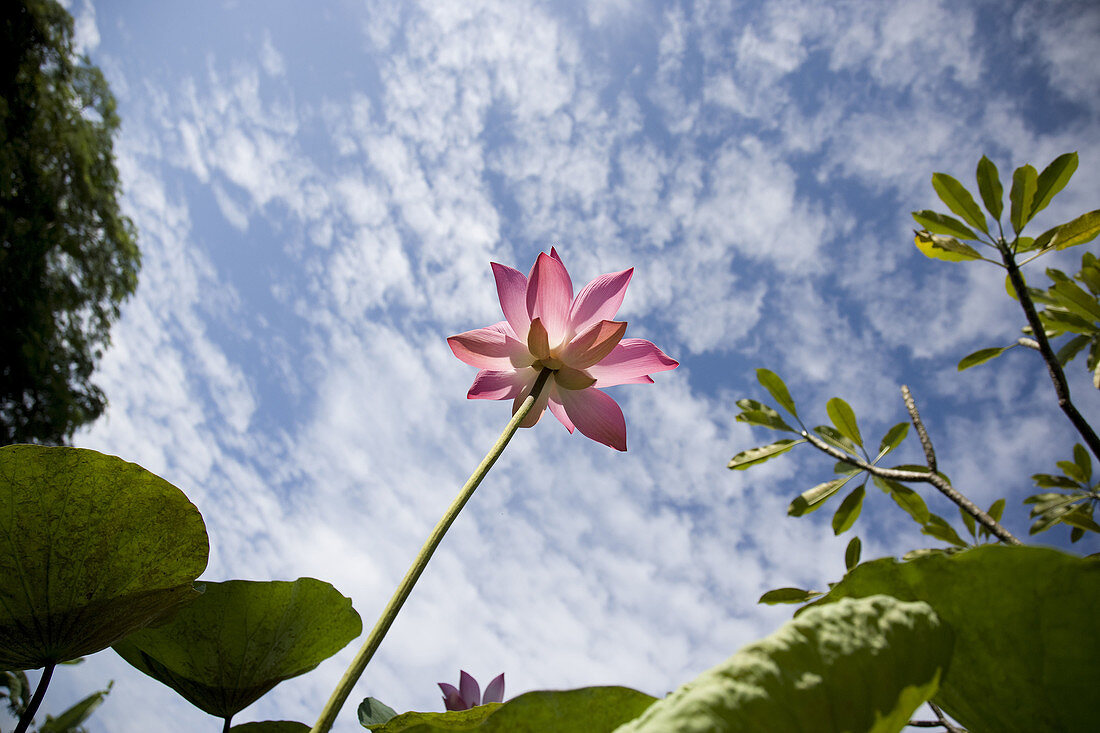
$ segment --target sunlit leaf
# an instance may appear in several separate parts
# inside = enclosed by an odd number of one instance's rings
[[[822,592],[801,589],[792,587],[786,587],[768,591],[759,598],[758,603],[770,605],[783,604],[800,604],[822,595]]]
[[[759,382],[780,405],[793,415],[797,416],[795,405],[783,380],[777,374],[767,369],[761,368],[756,370],[756,375]]]
[[[1068,514],[1072,512],[1078,503],[1087,500],[1088,494],[1071,494],[1067,495],[1054,495],[1056,498],[1038,503],[1033,508],[1031,514],[1035,519],[1028,531],[1030,535],[1038,534],[1063,521]]]
[[[1010,192],[1011,212],[1010,217],[1014,230],[1018,234],[1030,219],[1031,210],[1037,185],[1037,172],[1031,165],[1023,165],[1013,173],[1013,184]]]
[[[854,471],[849,475],[821,483],[802,493],[791,502],[788,509],[788,516],[801,517],[821,507],[827,499],[838,491],[853,477],[859,474],[859,471]]]
[[[978,239],[977,235],[963,223],[953,217],[930,210],[922,210],[912,213],[914,220],[930,233],[950,237],[959,237],[974,240]]]
[[[838,396],[829,400],[826,407],[828,415],[839,432],[858,446],[863,446],[862,439],[854,412],[850,406]]]
[[[768,405],[749,399],[741,399],[736,403],[743,411],[735,417],[736,421],[766,427],[771,429],[797,432],[785,422],[776,410]]]
[[[1067,477],[1080,484],[1087,484],[1087,478],[1085,473],[1075,462],[1063,460],[1055,463],[1063,472]]]
[[[1100,533],[1100,526],[1093,519],[1090,513],[1090,508],[1088,504],[1080,504],[1070,512],[1062,519],[1063,523],[1082,530],[1096,533]]]
[[[202,596],[176,613],[168,623],[136,632],[113,646],[116,652],[137,669],[172,688],[199,709],[221,718],[229,718],[252,703],[282,681],[310,671],[361,633],[361,619],[349,600],[328,583],[311,578],[301,578],[295,581],[253,581],[235,580],[219,583],[207,582]]]
[[[1039,487],[1046,488],[1068,488],[1070,489],[1077,488],[1078,484],[1067,477],[1048,474],[1034,474],[1031,478]]]
[[[1016,244],[1015,251],[1018,253],[1024,253],[1036,249],[1034,238],[1026,236],[1019,236],[1016,240]]]
[[[899,482],[889,479],[876,476],[871,476],[874,483],[891,496],[898,505],[904,510],[919,524],[923,525],[927,523],[929,516],[929,512],[924,501],[916,492]]]
[[[958,535],[956,531],[946,520],[939,516],[934,514],[930,514],[928,522],[922,528],[921,532],[926,535],[931,536],[961,548],[965,548],[969,545]]]
[[[987,209],[995,220],[999,220],[1003,210],[1003,189],[997,168],[984,154],[978,164],[976,176],[980,195]]]
[[[842,598],[865,597],[885,593],[900,599],[927,601],[956,635],[950,666],[933,701],[971,731],[1084,731],[1096,728],[1095,690],[1100,689],[1100,636],[1087,629],[1100,604],[1100,562],[1045,548],[998,545],[985,545],[951,554],[926,556],[904,563],[888,558],[863,563],[847,574],[826,596],[800,612],[804,616],[814,608]]]
[[[909,427],[909,423],[905,422],[899,422],[890,428],[880,443],[879,456],[880,457],[893,450],[901,444],[907,436]]]
[[[858,457],[857,448],[855,444],[836,429],[831,426],[817,426],[812,429],[816,433],[828,444],[837,449],[852,455]]]
[[[1071,281],[1065,281],[1054,284],[1049,291],[1064,307],[1089,321],[1100,321],[1100,304],[1094,296]]]
[[[1095,257],[1090,252],[1085,252],[1082,258],[1082,269],[1074,276],[1086,285],[1092,294],[1100,296],[1100,268]]]
[[[835,535],[842,534],[852,526],[860,514],[865,493],[865,486],[861,484],[848,495],[841,503],[834,515],[832,522],[832,527]]]
[[[999,356],[1012,347],[990,347],[978,350],[961,359],[956,370],[962,371],[989,361]]]
[[[936,234],[932,234],[926,231],[917,231],[915,235],[914,245],[925,255],[930,258],[953,262],[981,259],[981,255],[970,246],[953,238]]]
[[[1077,152],[1062,154],[1049,164],[1039,175],[1037,179],[1036,189],[1028,218],[1032,218],[1049,204],[1052,198],[1065,187],[1078,166],[1078,157]]]
[[[1063,249],[1092,241],[1100,232],[1100,210],[1094,210],[1082,215],[1067,223],[1051,228],[1035,239],[1035,247],[1045,249]]]
[[[1070,339],[1058,349],[1056,357],[1060,364],[1064,366],[1070,362],[1083,349],[1090,343],[1090,337],[1083,335],[1078,335]]]
[[[951,657],[952,635],[949,627],[939,621],[926,604],[906,604],[884,595],[843,604],[839,602],[804,612],[771,635],[740,650],[737,654],[652,705],[637,719],[619,728],[615,733],[757,733],[764,731],[783,733],[840,733],[844,731],[879,733],[902,730],[915,708],[935,693]]]
[[[932,184],[942,202],[955,214],[962,217],[966,222],[988,234],[987,222],[984,215],[974,200],[971,194],[960,182],[949,175],[942,173],[933,173]]]
[[[993,502],[986,513],[996,522],[1000,522],[1003,514],[1006,503],[1006,499],[1002,498]],[[986,526],[981,525],[980,533],[983,538],[991,536],[991,532]],[[963,516],[969,516],[969,514],[962,512]]]
[[[1092,475],[1092,463],[1090,455],[1086,448],[1079,443],[1074,445],[1073,454],[1075,464],[1079,467],[1084,478],[1083,483],[1090,483]]]
[[[854,567],[859,564],[861,553],[861,539],[857,536],[851,539],[846,548],[845,553],[845,562],[846,570],[850,570]]]
[[[91,450],[31,445],[11,445],[0,448],[0,613],[0,669],[32,669],[93,653],[199,595],[191,583],[207,566],[208,542],[202,516],[181,490],[139,466]]]
[[[735,455],[728,464],[728,468],[736,470],[743,470],[771,459],[788,451],[796,445],[807,442],[803,439],[783,439],[772,444],[743,451]]]

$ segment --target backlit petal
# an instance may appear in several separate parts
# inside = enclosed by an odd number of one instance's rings
[[[586,369],[607,357],[621,340],[627,327],[627,323],[604,320],[593,324],[573,338],[562,351],[560,359],[566,364],[578,369]]]
[[[633,272],[633,268],[624,271],[600,275],[585,286],[577,296],[571,308],[570,319],[574,332],[579,333],[598,321],[613,319],[621,306],[625,293]]]
[[[464,671],[460,671],[460,681],[459,688],[463,699],[469,708],[479,704],[481,698],[480,689],[476,679]]]
[[[528,278],[513,268],[495,263],[491,263],[498,291],[498,296],[504,316],[512,328],[517,338],[525,341],[530,320],[527,309],[527,298]]]
[[[454,686],[448,683],[437,683],[443,692],[444,697],[445,709],[451,711],[468,709],[464,702],[458,689]]]
[[[488,399],[493,400],[512,399],[529,387],[531,382],[530,378],[525,372],[532,370],[524,370],[520,372],[513,370],[504,371],[482,370],[477,374],[468,394],[468,399]]]
[[[594,385],[595,379],[585,372],[571,367],[566,366],[554,372],[553,377],[554,382],[559,388],[569,390],[580,390],[585,389]]]
[[[505,320],[494,325],[465,332],[448,338],[448,344],[456,357],[468,364],[483,369],[507,369],[513,366],[513,359],[526,350],[525,346],[510,335],[512,330]]]
[[[535,317],[531,322],[527,340],[527,346],[531,355],[538,359],[545,359],[549,357],[550,352],[548,336],[547,330],[545,329],[541,318]]]
[[[552,348],[559,346],[565,338],[573,295],[571,282],[568,274],[561,262],[541,252],[533,268],[527,287],[526,299],[527,311],[531,319],[540,318],[549,336],[549,343]]]
[[[676,368],[680,363],[666,355],[657,347],[646,339],[622,339],[609,355],[586,370],[597,380],[595,386],[600,388],[622,384],[639,383],[648,381],[640,378],[653,373]]]
[[[550,394],[548,402],[548,407],[552,413],[571,434],[574,432],[575,427],[573,423],[569,418],[561,401],[556,388]]]
[[[505,685],[503,672],[489,683],[485,690],[482,700],[482,704],[486,704],[496,702],[502,702],[503,700]]]
[[[587,437],[621,451],[626,451],[626,427],[623,413],[615,401],[605,393],[593,387],[579,391],[560,390],[559,394],[567,415],[579,431]]]

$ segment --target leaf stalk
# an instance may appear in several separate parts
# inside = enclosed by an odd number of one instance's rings
[[[33,720],[36,713],[41,704],[48,686],[53,674],[56,664],[52,662],[44,666],[42,675],[31,699],[27,707],[20,717],[16,727],[13,733],[26,733]]]

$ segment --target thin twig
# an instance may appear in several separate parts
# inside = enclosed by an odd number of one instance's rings
[[[802,430],[801,436],[816,448],[841,461],[879,477],[900,481],[929,483],[972,516],[995,536],[1008,544],[1019,545],[1024,544],[989,515],[956,490],[939,473],[882,468],[868,463],[831,446],[812,434]]]
[[[901,385],[901,391],[904,402],[912,422],[916,429],[925,454],[927,464],[931,472],[937,471],[937,467],[935,455],[932,443],[928,434],[921,420],[913,398],[909,389],[906,385]]]
[[[1094,456],[1100,459],[1100,438],[1072,403],[1064,371],[1050,344],[1043,326],[1011,250],[1001,238],[999,247],[1008,275],[1046,365],[1054,386],[1059,406],[1085,441]]]
[[[946,716],[940,708],[931,702],[928,702],[929,707],[936,715],[941,725],[950,733],[968,733],[965,729],[955,725],[948,720]]]

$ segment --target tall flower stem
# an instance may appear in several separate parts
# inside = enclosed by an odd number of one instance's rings
[[[376,651],[449,528],[506,447],[521,423],[531,410],[551,373],[550,369],[543,369],[538,376],[530,393],[522,403],[486,456],[475,470],[431,533],[411,566],[404,576],[368,637],[351,663],[312,728],[310,733],[327,733],[351,691]]]

